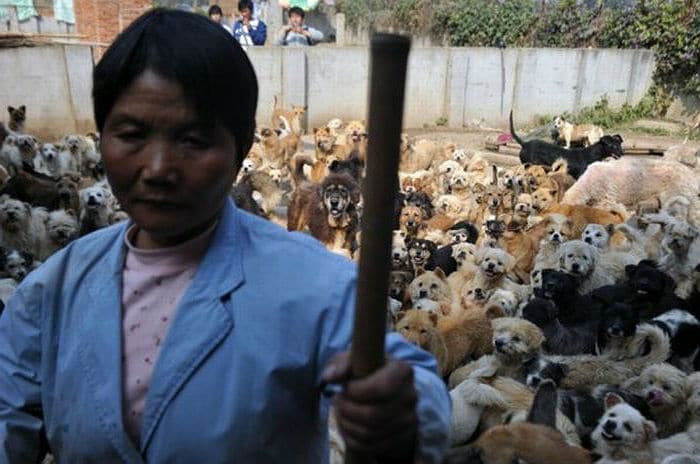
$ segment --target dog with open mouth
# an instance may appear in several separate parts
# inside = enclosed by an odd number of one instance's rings
[[[650,464],[654,462],[651,449],[651,444],[656,438],[656,426],[653,422],[644,418],[641,413],[627,403],[618,394],[610,393],[605,398],[605,413],[598,424],[592,435],[592,439],[595,445],[596,452],[602,455],[602,459],[596,462],[600,464],[609,464],[625,462],[631,464]]]
[[[410,238],[407,244],[408,248],[409,261],[415,273],[420,269],[430,271],[434,270],[435,268],[434,256],[437,251],[437,247],[435,243],[428,240],[417,238]]]

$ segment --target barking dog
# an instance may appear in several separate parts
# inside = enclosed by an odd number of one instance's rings
[[[320,184],[306,183],[296,189],[292,198],[289,209],[288,231],[302,230],[307,226],[312,235],[333,251],[342,249],[354,252],[356,247],[355,238],[359,221],[357,206],[360,200],[360,190],[358,185],[350,176],[343,174],[331,174]]]
[[[577,179],[581,176],[590,164],[608,157],[619,158],[624,155],[621,145],[623,141],[621,136],[617,135],[611,136],[604,136],[596,143],[589,147],[569,150],[560,147],[540,140],[525,141],[516,134],[513,125],[512,110],[510,116],[510,130],[514,138],[522,147],[520,154],[521,163],[527,163],[550,166],[561,157],[568,162],[569,175]]]
[[[408,249],[409,259],[414,271],[425,270],[431,271],[435,269],[434,256],[437,251],[437,246],[432,242],[428,240],[414,238],[409,240],[408,245]]]

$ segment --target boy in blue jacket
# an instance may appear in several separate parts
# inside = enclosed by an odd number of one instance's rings
[[[248,46],[259,46],[265,44],[267,34],[266,25],[262,20],[256,19],[252,19],[253,5],[252,0],[240,0],[238,4],[238,9],[241,17],[233,24],[233,34],[236,39],[244,48]]]

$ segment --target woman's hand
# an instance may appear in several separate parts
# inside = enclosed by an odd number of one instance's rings
[[[350,380],[350,354],[346,352],[334,357],[328,364],[321,379],[327,383],[342,384],[344,388],[334,401],[337,422],[346,444],[350,449],[388,460],[412,459],[415,454],[417,442],[418,421],[416,412],[417,396],[414,385],[412,368],[402,361],[390,360],[380,369],[364,379]]]

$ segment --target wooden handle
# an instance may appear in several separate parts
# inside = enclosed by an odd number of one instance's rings
[[[364,205],[361,229],[361,245],[353,339],[351,349],[351,362],[353,378],[361,378],[369,375],[384,365],[387,299],[391,266],[391,249],[394,202],[398,184],[398,173],[406,75],[410,38],[402,36],[389,34],[374,34],[371,40],[371,51],[367,165],[363,196]],[[372,463],[372,458],[347,449],[346,464]]]

